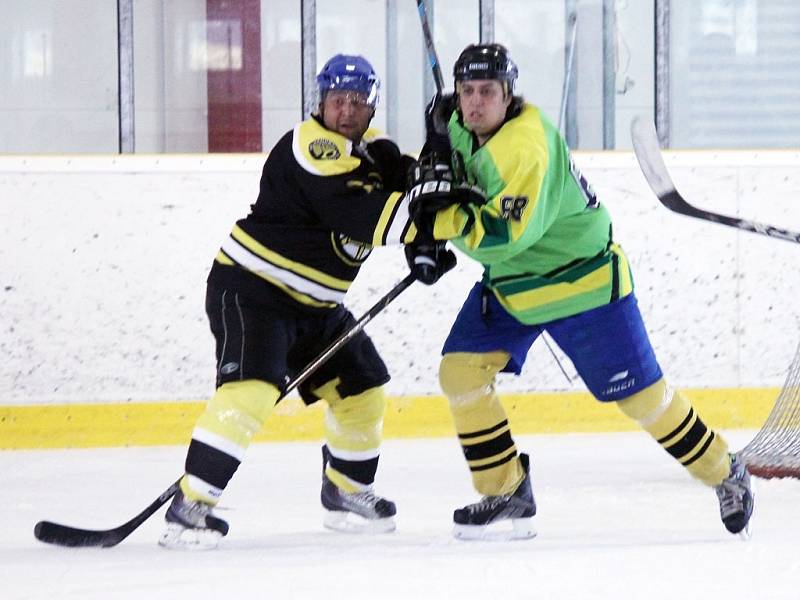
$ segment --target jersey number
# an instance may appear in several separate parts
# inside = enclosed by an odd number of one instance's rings
[[[501,198],[501,205],[502,217],[507,220],[521,221],[522,219],[523,212],[528,203],[528,196],[505,196]]]

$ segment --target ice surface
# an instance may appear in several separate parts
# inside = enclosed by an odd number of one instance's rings
[[[385,443],[376,491],[398,502],[398,531],[388,535],[365,537],[328,532],[321,527],[319,443],[255,444],[223,497],[221,514],[231,522],[231,532],[216,552],[170,552],[155,545],[163,523],[162,510],[117,547],[108,549],[68,549],[41,544],[31,535],[34,523],[43,518],[81,527],[104,528],[120,525],[147,505],[181,473],[185,447],[0,452],[3,485],[0,491],[0,599],[212,598],[419,599],[563,599],[797,599],[800,595],[800,554],[798,550],[800,481],[758,481],[753,539],[746,543],[724,531],[713,491],[694,481],[642,432],[594,435],[518,436],[518,446],[532,455],[534,487],[539,509],[536,539],[503,543],[457,541],[450,536],[452,509],[477,499],[455,439],[390,440]],[[754,432],[729,432],[733,448],[744,446]]]

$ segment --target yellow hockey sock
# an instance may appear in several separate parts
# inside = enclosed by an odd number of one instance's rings
[[[339,383],[338,377],[314,390],[314,394],[326,400],[328,404],[325,416],[324,427],[330,462],[326,468],[326,475],[341,489],[350,493],[362,490],[373,483],[378,463],[382,438],[383,421],[386,405],[385,393],[382,387],[371,388],[359,394],[342,398],[336,389]]]
[[[720,435],[706,426],[688,400],[682,393],[669,387],[664,380],[661,379],[649,387],[617,403],[622,412],[639,423],[664,449],[687,469],[691,475],[710,486],[717,486],[728,475],[730,468],[730,460],[727,443]]]
[[[198,420],[193,431],[192,440],[187,458],[187,473],[181,481],[181,489],[188,498],[214,504],[241,461],[253,437],[260,429],[272,411],[281,393],[275,385],[259,380],[247,380],[227,383],[218,388]]]
[[[448,398],[457,433],[472,476],[474,488],[482,495],[501,495],[513,492],[525,476],[517,456],[517,449],[512,437],[506,413],[495,391],[494,380],[496,374],[508,363],[509,355],[504,352],[485,353],[448,353],[441,360],[439,375],[441,387]]]

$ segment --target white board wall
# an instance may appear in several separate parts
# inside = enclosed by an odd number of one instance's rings
[[[263,155],[139,155],[131,156],[0,157],[0,381],[0,405],[202,399],[213,393],[213,343],[203,310],[205,277],[217,248],[235,220],[245,214],[256,196]],[[576,153],[577,161],[614,217],[615,237],[630,256],[640,305],[662,368],[673,384],[694,387],[780,386],[800,336],[798,297],[800,290],[800,246],[676,215],[661,207],[647,187],[631,153]],[[665,157],[678,186],[691,203],[800,231],[800,152],[668,152]],[[439,393],[436,376],[440,346],[468,289],[480,275],[480,267],[461,255],[458,268],[434,287],[414,284],[367,327],[394,376],[387,389],[390,395]],[[377,248],[352,288],[347,303],[357,317],[407,273],[401,248]],[[500,392],[584,390],[568,360],[555,348],[573,382],[568,382],[544,345],[536,342],[521,378],[501,377]]]

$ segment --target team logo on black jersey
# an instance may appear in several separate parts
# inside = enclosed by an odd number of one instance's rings
[[[353,179],[349,180],[346,184],[348,188],[361,190],[366,193],[371,193],[375,190],[383,190],[384,188],[382,179],[380,174],[376,172],[370,172],[367,176],[366,180]]]
[[[330,140],[322,138],[318,138],[310,143],[308,149],[312,157],[318,160],[336,160],[341,156],[338,148],[335,143]]]
[[[331,237],[336,254],[347,264],[351,266],[360,266],[367,258],[373,249],[370,245],[355,241],[346,235],[332,233]]]

